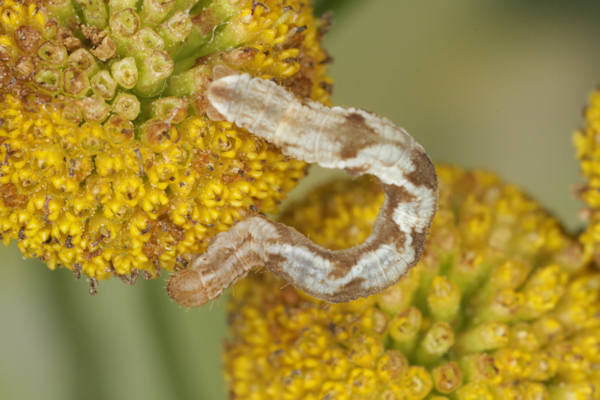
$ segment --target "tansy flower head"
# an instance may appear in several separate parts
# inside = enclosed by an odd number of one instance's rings
[[[235,288],[229,308],[232,337],[226,345],[226,375],[233,399],[316,399],[323,400],[364,399],[598,399],[600,383],[597,367],[600,357],[600,274],[586,269],[579,245],[564,234],[557,222],[521,191],[489,173],[442,166],[438,168],[440,201],[423,258],[400,282],[377,295],[345,304],[332,304],[316,301],[267,274],[250,276]],[[343,248],[361,242],[368,235],[383,197],[375,185],[364,180],[357,182],[341,182],[319,190],[285,214],[283,219],[326,247]]]
[[[586,257],[594,257],[598,260],[600,256],[599,246],[600,242],[600,215],[598,211],[600,208],[600,149],[598,145],[600,138],[600,91],[597,90],[591,93],[587,107],[584,111],[585,123],[584,127],[576,131],[573,136],[573,140],[576,150],[576,155],[580,163],[580,168],[587,183],[580,186],[577,191],[577,195],[586,203],[588,207],[581,215],[588,221],[588,226],[585,232],[580,235],[580,240],[584,246]]]
[[[246,0],[143,0],[49,0],[41,2],[5,0],[0,7],[0,235],[6,245],[14,238],[25,256],[41,258],[51,269],[60,264],[97,280],[115,274],[131,281],[142,271],[146,277],[156,276],[163,267],[168,270],[188,264],[192,254],[202,253],[211,235],[229,228],[236,221],[258,210],[270,212],[304,174],[306,164],[284,157],[270,145],[227,122],[213,122],[206,117],[205,89],[219,66],[271,79],[298,95],[327,103],[331,83],[324,73],[324,63],[328,58],[319,45],[321,22],[313,19],[312,10],[304,1]]]

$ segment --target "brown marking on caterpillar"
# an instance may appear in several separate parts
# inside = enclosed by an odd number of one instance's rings
[[[344,159],[355,158],[359,151],[376,143],[373,133],[373,128],[368,125],[362,115],[353,112],[347,115],[343,124],[339,125],[337,134],[346,136],[348,140],[342,148],[339,156]]]
[[[167,288],[170,296],[185,307],[199,306],[217,297],[228,287],[256,267],[263,265],[293,285],[318,298],[332,302],[348,301],[373,294],[397,282],[418,259],[423,252],[424,243],[437,205],[437,180],[434,168],[422,147],[405,131],[386,119],[358,109],[330,108],[308,100],[301,100],[274,82],[244,75],[227,75],[212,82],[207,90],[207,99],[215,111],[211,116],[222,117],[278,146],[285,155],[331,168],[342,168],[355,175],[372,174],[382,182],[385,199],[370,236],[363,243],[348,249],[332,251],[317,245],[293,228],[271,220],[262,215],[250,216],[238,222],[228,231],[215,236],[204,254],[197,256],[187,269],[176,272],[171,278]]]
[[[406,178],[416,186],[427,186],[432,190],[437,187],[437,176],[435,171],[435,167],[427,155],[414,149],[411,155],[411,162],[416,166],[414,170],[407,174]]]
[[[427,236],[427,232],[420,232],[414,229],[413,229],[411,233],[412,243],[420,243],[421,245],[416,247],[415,249],[417,256],[418,260],[423,253],[424,251],[424,246]]]
[[[363,116],[357,113],[354,112],[347,115],[346,118],[347,121],[352,124],[361,125],[365,126],[366,122]]]
[[[355,177],[365,174],[368,170],[368,167],[363,166],[361,167],[353,167],[347,168],[345,169],[348,174]]]
[[[343,286],[343,290],[347,292],[351,292],[360,291],[360,288],[363,284],[364,278],[360,277],[355,278]]]

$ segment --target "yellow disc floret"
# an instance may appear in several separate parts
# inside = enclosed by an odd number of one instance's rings
[[[193,0],[156,2],[55,0],[16,2],[9,0],[0,4],[0,240],[7,244],[14,239],[25,256],[41,258],[51,268],[61,265],[99,280],[113,274],[134,279],[141,271],[145,277],[156,277],[162,269],[185,267],[195,255],[203,252],[212,236],[253,212],[273,212],[289,190],[305,175],[306,164],[281,155],[274,147],[227,122],[213,122],[206,115],[205,90],[217,68],[234,73],[238,71],[275,80],[298,95],[327,103],[331,84],[323,69],[328,57],[319,44],[322,22],[313,17],[311,8],[301,1]]]
[[[488,173],[443,166],[437,168],[440,182],[440,206],[433,223],[424,255],[399,283],[376,295],[345,304],[319,302],[266,274],[253,274],[236,287],[229,305],[232,336],[226,347],[226,375],[233,399],[451,399],[597,399],[600,392],[600,376],[596,367],[600,359],[600,273],[586,268],[579,244],[564,234],[557,222],[521,191]],[[367,238],[384,196],[372,181],[337,182],[316,192],[284,214],[284,220],[326,247],[339,249],[354,245]]]
[[[586,256],[600,259],[600,252],[599,248],[600,240],[600,190],[600,148],[597,143],[600,139],[600,91],[596,90],[590,96],[588,104],[584,112],[585,122],[584,127],[576,131],[573,136],[573,140],[576,150],[576,155],[580,163],[580,168],[587,183],[578,188],[578,196],[587,204],[588,208],[582,215],[588,220],[588,226],[585,232],[581,234],[580,239],[584,246]]]

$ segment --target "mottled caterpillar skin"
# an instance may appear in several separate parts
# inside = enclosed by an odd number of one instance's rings
[[[299,99],[285,89],[270,81],[242,74],[227,76],[214,80],[208,88],[207,97],[213,109],[209,112],[210,118],[228,120],[275,145],[286,155],[328,168],[341,168],[354,175],[370,174],[379,179],[384,189],[385,199],[371,234],[364,243],[348,249],[332,251],[317,245],[294,229],[260,215],[250,217],[237,223],[228,231],[217,235],[204,254],[198,256],[188,268],[177,272],[170,278],[168,294],[181,305],[195,308],[219,296],[225,289],[244,276],[253,268],[263,265],[291,284],[317,298],[332,302],[343,302],[373,294],[397,282],[419,259],[437,204],[437,179],[434,167],[422,147],[405,131],[386,119],[359,109],[324,106],[315,102]]]

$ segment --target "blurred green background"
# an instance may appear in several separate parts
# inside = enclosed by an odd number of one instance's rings
[[[526,188],[573,231],[581,227],[575,215],[581,205],[570,196],[570,187],[580,180],[570,141],[571,133],[581,122],[581,111],[590,91],[600,80],[600,8],[595,1],[437,0],[424,2],[389,0],[354,1],[326,0],[318,2],[319,12],[337,6],[336,21],[324,44],[335,60],[330,69],[335,81],[334,103],[360,107],[380,113],[406,128],[426,147],[435,160],[489,169]],[[133,288],[117,280],[101,283],[98,296],[89,296],[86,281],[77,281],[66,269],[52,272],[36,260],[24,260],[14,246],[0,249],[3,264],[0,270],[0,399],[226,399],[221,373],[221,346],[226,334],[225,301],[220,300],[199,310],[185,310],[168,300],[164,290],[165,281],[141,281]],[[296,198],[333,175],[328,171],[313,169],[311,178],[292,194]]]

